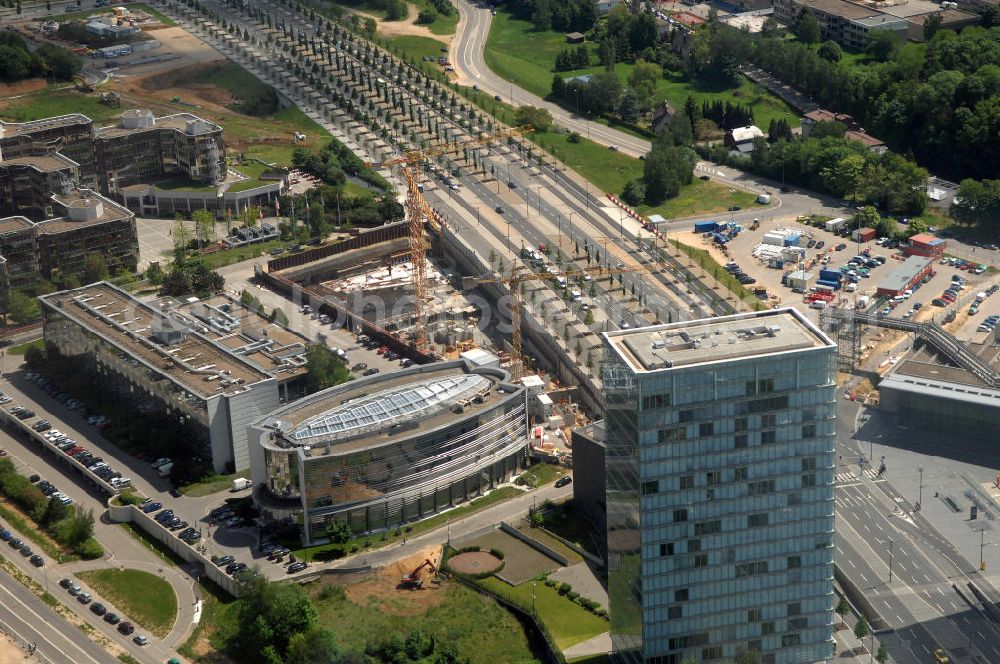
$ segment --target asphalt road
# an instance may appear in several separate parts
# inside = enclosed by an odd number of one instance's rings
[[[0,571],[0,625],[22,643],[35,643],[35,656],[39,662],[55,664],[112,664],[120,661],[92,642],[77,628],[68,624],[66,620],[6,573]]]
[[[886,476],[879,477],[868,460],[868,445],[854,435],[858,407],[856,402],[842,401],[838,410],[837,525],[837,566],[856,582],[894,633],[883,640],[898,661],[927,661],[936,648],[945,648],[954,662],[1000,662],[1000,631],[986,616],[965,585],[974,575],[974,569],[913,507],[912,503],[895,490]],[[977,585],[988,594],[993,590],[976,579]]]

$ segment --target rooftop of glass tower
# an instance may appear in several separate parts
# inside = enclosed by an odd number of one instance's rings
[[[793,308],[785,308],[626,330],[605,333],[606,343],[636,372],[647,372],[785,352],[800,349],[833,347],[834,343],[800,312]]]

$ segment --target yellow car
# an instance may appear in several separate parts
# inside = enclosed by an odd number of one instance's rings
[[[949,664],[950,660],[943,649],[939,648],[933,652],[936,661],[940,664]]]

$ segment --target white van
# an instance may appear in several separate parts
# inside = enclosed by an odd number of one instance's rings
[[[826,308],[827,304],[824,300],[817,300],[810,303],[810,308],[821,310]]]

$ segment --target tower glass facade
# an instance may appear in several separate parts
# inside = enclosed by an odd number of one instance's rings
[[[795,310],[779,310],[605,334],[604,384],[606,425],[609,586],[612,637],[617,661],[663,664],[730,659],[741,650],[759,650],[767,663],[786,664],[822,661],[830,657],[833,616],[833,571],[835,428],[835,345]]]

